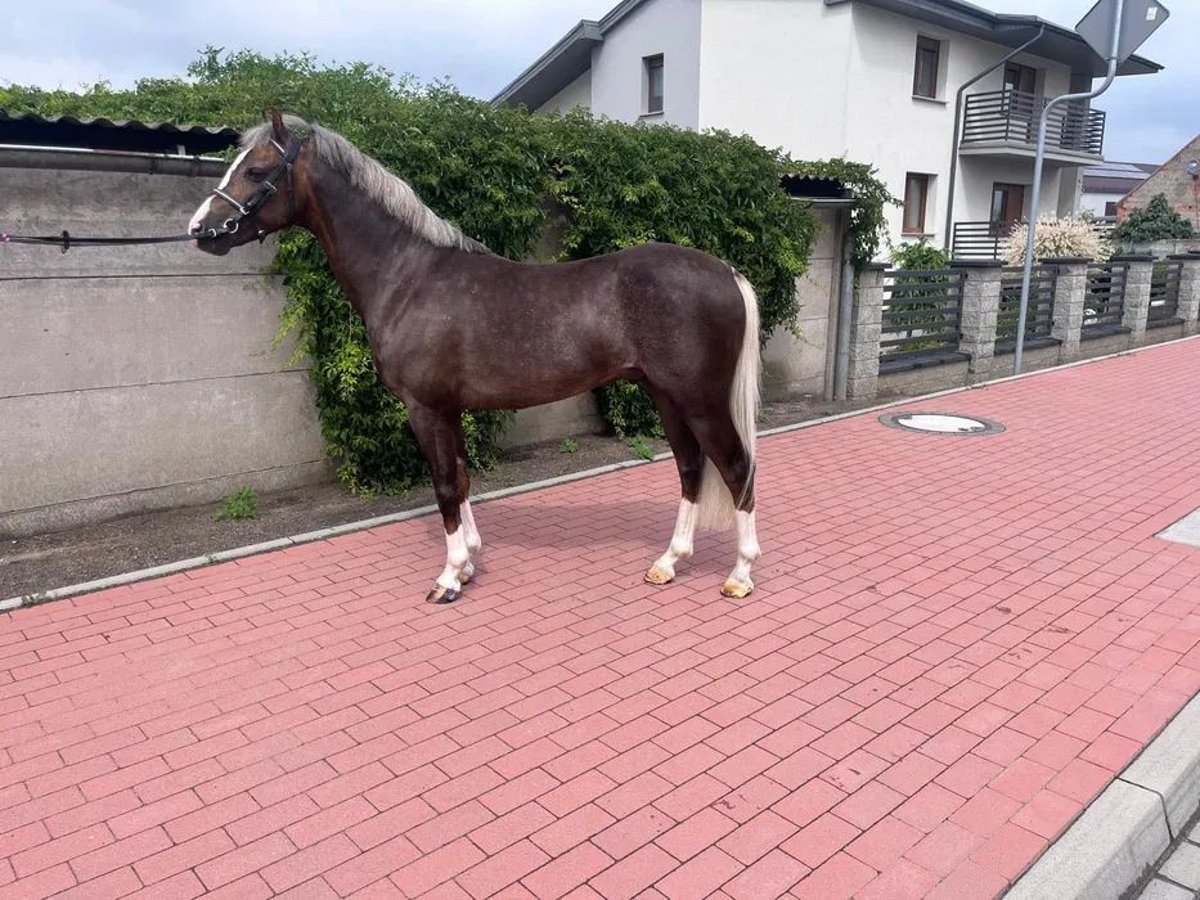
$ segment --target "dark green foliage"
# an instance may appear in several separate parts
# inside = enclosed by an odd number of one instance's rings
[[[789,161],[787,170],[820,178],[835,179],[854,193],[855,202],[851,209],[850,236],[853,244],[852,259],[855,269],[859,271],[875,260],[881,241],[886,233],[885,206],[900,205],[900,201],[891,194],[886,185],[876,177],[876,171],[871,165],[836,159],[806,162]]]
[[[950,255],[942,249],[930,244],[923,238],[919,240],[906,243],[892,249],[890,256],[894,267],[899,270],[909,270],[928,271],[944,269],[950,265]]]
[[[664,434],[656,406],[643,385],[619,380],[596,391],[597,401],[600,415],[619,437],[626,437],[642,434],[661,438]]]
[[[209,47],[189,68],[186,78],[142,79],[133,90],[115,91],[103,82],[77,93],[0,86],[0,106],[9,110],[245,127],[259,120],[264,109],[278,107],[318,122],[338,132],[412,184],[426,204],[501,255],[516,259],[528,257],[545,227],[550,208],[566,211],[561,259],[583,258],[649,241],[666,241],[698,247],[731,262],[753,282],[760,298],[762,338],[796,318],[795,278],[804,272],[816,227],[814,216],[778,188],[783,170],[839,178],[859,197],[853,213],[856,263],[869,262],[879,245],[885,203],[894,202],[869,167],[841,161],[799,164],[744,137],[598,121],[583,113],[539,118],[520,110],[496,109],[442,84],[421,86],[370,64],[323,66],[307,55],[264,56],[248,50],[225,54]],[[407,423],[406,411],[379,382],[362,325],[334,280],[320,248],[307,233],[293,231],[283,235],[275,268],[284,275],[288,298],[280,335],[295,331],[313,362],[312,375],[328,451],[340,461],[340,477],[361,492],[404,490],[428,473]],[[602,413],[619,434],[662,434],[657,414],[644,389],[623,383],[600,391]],[[464,415],[472,466],[486,467],[495,460],[498,437],[510,413],[488,411]]]
[[[938,272],[946,269],[950,262],[949,255],[942,249],[930,244],[924,238],[892,248],[890,256],[896,272],[885,315],[889,322],[906,329],[910,339],[887,348],[890,353],[915,353],[941,348],[948,326],[954,323],[948,319],[945,288],[937,287],[949,283],[949,277],[942,275],[916,275],[905,277],[904,272]],[[891,334],[894,339],[899,332]]]
[[[1111,239],[1126,244],[1141,245],[1160,240],[1182,239],[1193,238],[1196,234],[1196,230],[1191,222],[1181,216],[1170,204],[1165,195],[1160,193],[1154,196],[1145,208],[1132,211],[1121,224],[1114,229]]]

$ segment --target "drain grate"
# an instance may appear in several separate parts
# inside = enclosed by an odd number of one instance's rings
[[[1161,539],[1200,548],[1200,508],[1173,524],[1157,535]]]
[[[951,413],[909,411],[907,412],[891,413],[880,416],[880,422],[886,426],[915,432],[949,435],[984,435],[1000,433],[1006,430],[1002,424],[982,418]]]

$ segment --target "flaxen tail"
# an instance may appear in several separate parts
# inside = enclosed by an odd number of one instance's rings
[[[756,423],[760,400],[759,312],[757,298],[750,281],[734,270],[733,275],[745,307],[745,328],[730,393],[730,410],[735,428],[741,440],[749,461],[750,473],[747,490],[752,483],[756,462]],[[706,460],[698,501],[697,524],[703,529],[722,530],[732,526],[736,507],[733,498],[712,461]]]

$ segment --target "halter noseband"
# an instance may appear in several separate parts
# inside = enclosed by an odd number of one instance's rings
[[[242,221],[253,216],[278,190],[278,180],[286,174],[289,220],[294,216],[294,189],[292,175],[293,167],[299,153],[303,138],[293,135],[286,149],[273,138],[269,142],[281,155],[282,161],[260,185],[257,191],[244,202],[240,202],[219,187],[214,189],[211,194],[231,205],[237,211],[237,215],[227,218],[220,228],[211,228],[193,233],[195,238],[212,238],[237,232]],[[260,228],[257,235],[260,243],[266,238],[266,232]]]

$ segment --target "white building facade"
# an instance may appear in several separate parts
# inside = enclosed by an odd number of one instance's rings
[[[625,0],[598,22],[583,21],[499,94],[495,103],[526,106],[536,112],[564,112],[577,105],[611,119],[743,132],[798,159],[843,158],[872,165],[904,206],[887,211],[892,242],[924,237],[963,256],[992,256],[999,236],[1029,214],[1037,117],[1046,98],[1089,88],[1104,64],[1075,33],[1030,16],[1000,16],[956,0]],[[1068,214],[1078,207],[1081,169],[1103,159],[1104,115],[1080,103],[1052,120],[1039,214]],[[1160,67],[1136,56],[1122,64],[1119,75],[1152,73]]]

